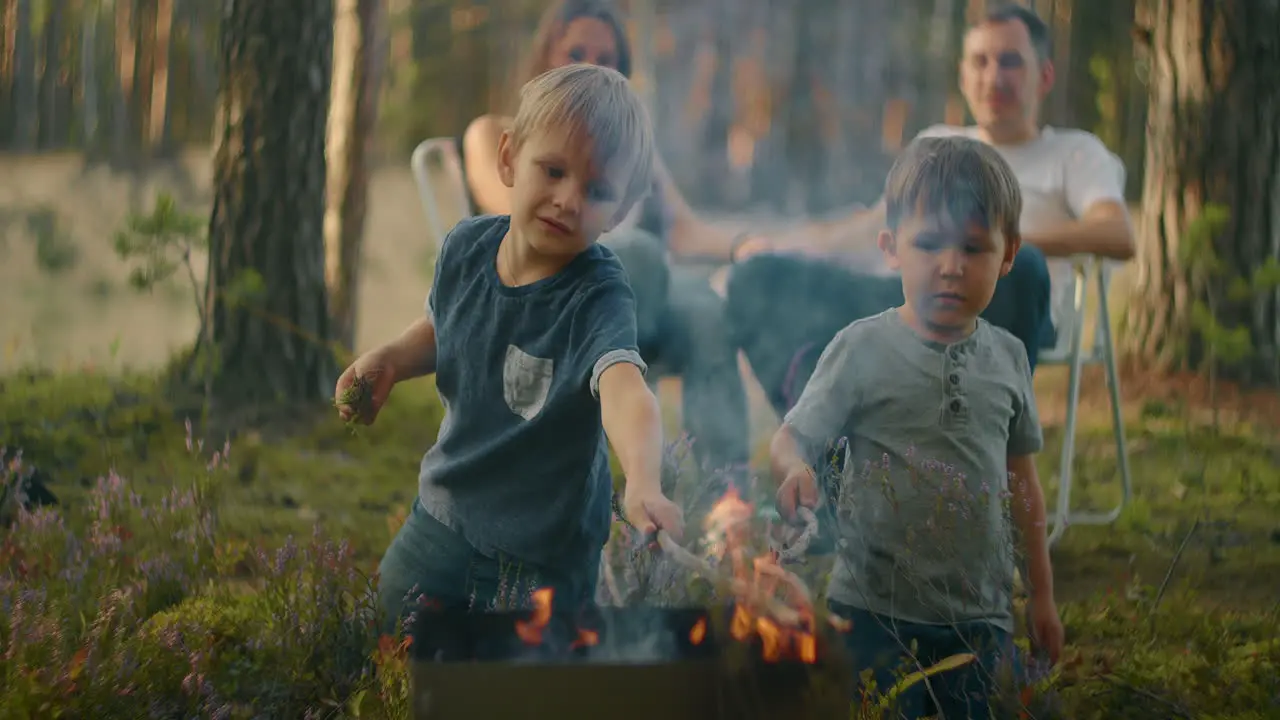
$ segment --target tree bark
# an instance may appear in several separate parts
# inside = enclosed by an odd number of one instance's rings
[[[151,125],[156,58],[157,0],[135,0],[134,28],[136,33],[135,54],[132,80],[133,88],[131,112],[137,125],[138,132],[135,139],[137,160],[144,166],[151,157]]]
[[[1167,370],[1177,366],[1200,368],[1207,354],[1190,326],[1190,312],[1196,300],[1205,300],[1210,289],[1193,285],[1190,270],[1179,260],[1179,243],[1189,226],[1210,202],[1230,209],[1231,221],[1214,242],[1214,250],[1227,269],[1218,290],[1234,279],[1248,276],[1268,258],[1280,257],[1280,78],[1280,40],[1274,31],[1280,24],[1280,0],[1149,0],[1140,7],[1139,24],[1150,29],[1151,76],[1149,83],[1146,162],[1135,293],[1131,301],[1123,349],[1144,367]],[[1280,384],[1277,347],[1280,325],[1275,292],[1248,303],[1219,309],[1217,321],[1227,327],[1248,327],[1255,353],[1251,361],[1226,372],[1236,379]]]
[[[13,101],[14,127],[12,141],[12,149],[19,152],[26,152],[36,150],[39,126],[38,113],[38,88],[32,25],[31,0],[17,0],[14,11],[15,27],[13,37]]]
[[[152,66],[148,131],[149,133],[148,144],[152,153],[158,155],[163,155],[169,150],[170,132],[169,114],[171,73],[170,64],[173,49],[172,36],[175,0],[157,0],[155,8],[155,24],[153,42],[153,48],[151,52]]]
[[[134,133],[134,119],[131,111],[134,94],[134,69],[136,62],[136,38],[133,29],[136,0],[114,0],[115,6],[113,41],[115,60],[115,81],[113,85],[111,158],[113,163],[123,166],[130,162]]]
[[[14,37],[16,29],[16,0],[0,0],[0,142],[7,141],[12,131],[13,115],[13,80],[14,58]]]
[[[41,37],[42,60],[40,66],[39,94],[41,106],[38,137],[43,148],[50,149],[58,147],[60,143],[58,103],[59,77],[61,72],[60,53],[66,0],[53,0],[46,3],[45,16]]]
[[[333,80],[328,129],[328,204],[324,220],[325,268],[334,338],[348,351],[354,351],[358,302],[358,284],[367,202],[369,166],[386,54],[384,0],[337,0],[337,16],[334,31]]]
[[[81,134],[81,146],[91,153],[97,148],[99,118],[99,101],[97,68],[98,64],[96,39],[100,15],[100,8],[98,2],[83,2],[82,9],[80,36],[80,81],[82,97]]]
[[[285,402],[309,403],[331,397],[336,372],[324,278],[325,134],[330,90],[334,3],[309,0],[227,0],[224,6],[219,57],[221,82],[214,175],[215,197],[209,225],[209,261],[207,281],[208,335],[214,360],[207,389],[218,412]]]

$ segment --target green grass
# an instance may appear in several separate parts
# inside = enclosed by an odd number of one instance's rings
[[[1280,440],[1256,435],[1215,435],[1204,429],[1188,434],[1182,424],[1162,417],[1148,417],[1126,429],[1134,487],[1132,501],[1113,526],[1069,528],[1054,553],[1059,596],[1079,600],[1096,592],[1135,583],[1161,583],[1184,539],[1187,543],[1174,570],[1176,578],[1202,595],[1204,602],[1247,608],[1276,602],[1280,591],[1280,497]],[[1119,473],[1109,427],[1089,427],[1077,443],[1078,460],[1072,505],[1109,510],[1120,500]],[[1056,502],[1056,470],[1062,435],[1050,432],[1040,466],[1050,504]]]
[[[403,661],[396,649],[371,637],[345,635],[344,656],[303,679],[292,696],[278,683],[268,688],[248,682],[242,673],[263,672],[246,653],[256,633],[300,612],[296,591],[253,560],[255,547],[271,553],[289,536],[308,538],[317,526],[325,537],[351,543],[350,568],[370,573],[416,489],[418,463],[434,437],[441,413],[430,381],[398,387],[374,427],[350,431],[329,408],[291,418],[287,430],[239,431],[224,469],[208,473],[209,456],[223,447],[222,438],[208,438],[202,453],[189,451],[184,424],[148,376],[116,377],[80,374],[13,374],[0,378],[0,446],[23,448],[26,460],[47,472],[69,524],[81,533],[95,532],[84,514],[94,506],[96,478],[115,470],[149,505],[198,479],[218,518],[214,558],[202,560],[200,580],[166,601],[151,594],[140,612],[139,658],[155,652],[156,677],[185,677],[188,658],[155,648],[167,628],[185,623],[216,631],[237,649],[208,671],[225,694],[272,693],[279,707],[300,708],[297,692],[315,690],[305,701],[350,712],[351,703],[362,697],[362,717],[403,717],[403,674],[385,672],[373,679],[361,663],[373,655],[384,669]],[[1254,718],[1280,699],[1280,644],[1276,644],[1280,586],[1280,439],[1254,427],[1214,433],[1153,407],[1128,426],[1135,495],[1129,510],[1111,527],[1071,527],[1054,553],[1057,593],[1067,627],[1070,659],[1049,682],[1066,718]],[[1115,454],[1105,422],[1086,416],[1078,441],[1075,504],[1102,509],[1119,499]],[[26,697],[25,711],[0,711],[0,718],[47,716],[36,709],[90,707],[99,697],[56,683],[0,676],[6,697]],[[56,611],[78,628],[67,636],[80,643],[111,595],[106,588],[68,590],[79,602]],[[1054,502],[1060,431],[1050,428],[1040,466],[1050,504]],[[295,668],[327,650],[319,646],[300,649],[291,641],[273,651],[271,664]],[[342,635],[351,615],[336,612],[311,623]],[[61,655],[30,655],[31,661],[75,666],[74,645]],[[328,580],[332,597],[355,597],[352,587]],[[336,570],[298,569],[312,583]],[[126,582],[115,565],[101,582]],[[169,693],[155,681],[147,692]]]
[[[350,430],[331,412],[319,409],[313,417],[292,419],[290,432],[283,436],[248,430],[231,439],[230,470],[219,490],[222,505],[220,527],[226,537],[249,541],[281,539],[289,534],[307,537],[318,522],[329,534],[349,539],[360,561],[374,564],[389,540],[387,518],[406,508],[416,492],[417,472],[423,452],[433,442],[441,414],[432,383],[423,381],[399,387],[373,427]],[[74,504],[85,499],[96,477],[114,469],[146,496],[167,492],[175,478],[187,477],[203,463],[186,449],[185,418],[172,411],[149,376],[111,377],[79,373],[60,375],[28,375],[0,378],[0,445],[22,448],[28,460],[54,475],[54,490],[65,503]],[[209,452],[222,448],[224,438],[206,440]]]

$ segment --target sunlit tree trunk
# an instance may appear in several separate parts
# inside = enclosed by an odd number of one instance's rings
[[[113,85],[112,114],[112,160],[119,165],[127,163],[131,154],[134,120],[131,111],[134,92],[134,71],[136,60],[136,39],[133,29],[133,19],[136,0],[115,0],[115,17],[113,38],[115,61],[115,81]]]
[[[151,52],[152,66],[148,131],[150,149],[156,153],[164,153],[168,148],[170,136],[169,129],[170,63],[172,51],[172,31],[176,0],[156,0],[153,48]]]
[[[13,127],[13,96],[14,40],[16,25],[16,0],[0,0],[0,143],[7,143]]]
[[[207,285],[213,372],[208,389],[219,410],[287,402],[313,402],[331,396],[336,373],[325,287],[323,226],[326,188],[325,132],[330,92],[334,3],[311,0],[226,0],[220,42],[220,82],[218,140],[214,164],[214,201],[209,228],[209,265]]]
[[[337,0],[337,16],[334,31],[333,81],[328,128],[328,201],[324,225],[326,256],[325,270],[335,339],[349,352],[355,347],[358,289],[367,201],[369,165],[386,53],[384,0]]]
[[[157,0],[135,0],[133,27],[136,33],[135,60],[133,67],[133,88],[131,114],[137,125],[137,134],[134,138],[136,159],[144,164],[151,154],[151,125],[156,56]]]
[[[1219,290],[1234,279],[1247,277],[1268,258],[1280,257],[1280,96],[1280,45],[1275,38],[1280,22],[1280,3],[1276,0],[1148,0],[1140,9],[1139,24],[1150,29],[1150,71],[1146,168],[1136,284],[1127,319],[1129,330],[1121,335],[1125,348],[1145,368],[1167,369],[1178,365],[1201,366],[1207,354],[1189,324],[1194,301],[1206,299],[1206,288],[1192,284],[1191,269],[1180,262],[1180,246],[1189,226],[1210,203],[1228,207],[1232,219],[1215,239],[1214,249],[1226,268]],[[1280,330],[1275,291],[1235,307],[1221,307],[1217,319],[1221,325],[1249,328],[1255,356],[1234,373],[1248,379],[1277,383],[1277,340]]]

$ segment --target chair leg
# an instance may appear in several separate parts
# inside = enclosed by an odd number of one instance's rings
[[[1050,547],[1059,540],[1072,520],[1070,508],[1070,499],[1073,477],[1074,456],[1081,374],[1083,366],[1082,343],[1084,310],[1087,284],[1086,279],[1077,271],[1069,362],[1069,378],[1065,427],[1059,473],[1058,500],[1048,541]]]
[[[1064,441],[1062,480],[1059,493],[1059,505],[1055,514],[1055,526],[1049,538],[1050,544],[1056,543],[1069,525],[1106,525],[1116,521],[1130,501],[1132,494],[1131,476],[1122,413],[1121,399],[1113,338],[1107,306],[1107,293],[1105,276],[1100,266],[1097,275],[1101,311],[1096,331],[1099,335],[1103,362],[1107,378],[1113,429],[1121,478],[1122,495],[1118,504],[1105,513],[1088,512],[1072,513],[1069,506],[1071,463],[1074,451],[1075,421],[1075,410],[1078,404],[1080,363],[1078,354],[1074,356],[1070,383],[1067,436]]]
[[[1060,539],[1073,519],[1070,510],[1070,499],[1073,477],[1074,455],[1077,426],[1077,415],[1082,367],[1082,360],[1079,348],[1079,331],[1073,340],[1073,350],[1070,364],[1066,415],[1059,473],[1058,499],[1048,543],[1051,547]]]
[[[1103,310],[1100,314],[1098,331],[1101,335],[1101,346],[1109,393],[1114,438],[1116,445],[1118,466],[1120,473],[1122,495],[1119,503],[1106,513],[1080,514],[1073,522],[1088,524],[1108,524],[1117,520],[1132,498],[1131,475],[1123,419],[1120,388],[1113,337],[1111,330],[1109,312],[1107,312],[1107,291],[1105,278],[1099,270],[1098,280],[1099,298]]]

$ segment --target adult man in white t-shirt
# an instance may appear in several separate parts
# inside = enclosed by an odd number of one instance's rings
[[[1084,131],[1040,126],[1040,106],[1055,80],[1048,27],[1031,9],[1011,5],[991,10],[966,33],[958,80],[976,125],[967,127],[935,125],[920,135],[964,135],[992,144],[1009,163],[1020,182],[1025,202],[1021,219],[1023,245],[1008,276],[1002,280],[984,317],[1024,340],[1034,370],[1038,349],[1054,344],[1057,310],[1075,289],[1068,256],[1086,252],[1114,259],[1130,259],[1134,252],[1133,232],[1124,196],[1125,167],[1096,136]],[[779,413],[794,401],[826,344],[843,325],[901,302],[897,278],[875,278],[879,255],[874,239],[885,223],[883,198],[872,207],[836,221],[805,226],[780,237],[748,240],[739,248],[726,290],[731,330]],[[770,253],[785,250],[843,255],[863,270],[854,272],[829,261]]]

